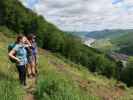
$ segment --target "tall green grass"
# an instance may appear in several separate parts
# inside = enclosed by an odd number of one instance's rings
[[[11,39],[10,39],[6,37],[1,33],[0,34],[0,100],[23,100],[23,97],[25,94],[24,90],[19,83],[18,78],[18,76],[15,65],[14,65],[11,63],[10,62],[8,59],[8,53],[7,48],[8,44],[12,43],[11,42]]]
[[[64,76],[54,71],[50,71],[52,72],[45,73],[45,75],[41,75],[39,78],[37,86],[37,90],[35,94],[36,95],[36,99],[39,100],[99,100],[101,99],[95,96],[92,96],[88,94],[84,91],[80,89],[77,85],[73,83],[74,82],[68,79]]]
[[[36,91],[34,95],[35,95],[36,100],[103,100],[104,97],[106,97],[106,92],[104,91],[107,91],[107,96],[109,96],[116,99],[113,100],[133,100],[132,89],[121,90],[125,93],[123,96],[117,97],[114,96],[115,91],[112,92],[112,89],[116,89],[115,88],[117,81],[113,79],[108,79],[105,77],[100,75],[94,74],[96,75],[93,74],[83,67],[79,65],[74,64],[60,57],[54,56],[57,54],[54,54],[44,50],[45,51],[40,52],[39,63],[39,76],[38,78]],[[79,80],[88,80],[88,82],[91,82],[84,88],[83,89],[77,81],[75,81],[75,77],[76,75],[76,79],[79,75]],[[64,67],[64,69],[60,68],[58,70],[58,67]],[[104,94],[105,95],[100,95],[100,94]]]
[[[63,60],[57,58],[49,53],[48,53],[44,51],[44,54],[41,54],[39,58],[39,75],[37,83],[37,88],[35,94],[36,100],[100,100],[100,98],[93,96],[85,91],[79,87],[79,85],[72,80],[72,76],[68,73],[68,75],[63,72],[61,72],[55,68],[59,65],[55,65],[51,63],[51,61],[55,61],[56,63],[61,65],[63,67],[63,64],[65,64]],[[69,69],[68,65],[64,66],[64,67],[68,67],[68,70],[71,72],[77,74],[75,73],[79,73],[75,71],[77,70],[74,71],[73,68]]]
[[[0,100],[23,100],[23,97],[24,93],[22,89],[22,87],[20,87],[18,82],[15,81],[17,80],[9,79],[11,80],[8,79],[6,80],[1,80],[0,83]]]

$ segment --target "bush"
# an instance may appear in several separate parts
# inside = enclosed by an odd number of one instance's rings
[[[125,67],[122,71],[120,76],[120,80],[124,82],[129,86],[133,86],[133,59],[130,59],[128,62],[127,67]]]

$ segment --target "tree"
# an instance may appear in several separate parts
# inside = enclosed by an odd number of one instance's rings
[[[124,82],[129,86],[133,86],[133,58],[130,58],[128,62],[127,67],[124,68],[121,73],[120,80]]]

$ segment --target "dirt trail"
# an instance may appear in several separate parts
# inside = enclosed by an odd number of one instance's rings
[[[26,95],[24,96],[24,100],[35,100],[34,95],[34,94],[36,87],[36,78],[31,78],[33,79],[27,79],[27,85],[28,86],[24,87],[26,92]]]

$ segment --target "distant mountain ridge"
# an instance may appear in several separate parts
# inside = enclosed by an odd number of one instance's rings
[[[104,40],[108,39],[108,42],[112,44],[113,47],[121,48],[118,50],[118,52],[123,53],[129,55],[133,55],[133,41],[132,43],[133,37],[133,29],[118,29],[110,30],[106,29],[106,30],[99,31],[85,32],[86,31],[82,32],[71,32],[71,34],[82,37],[89,38],[93,38],[97,40],[99,40],[106,41]],[[103,45],[103,43],[99,43],[101,44],[97,44],[99,45]]]
[[[133,32],[133,29],[111,29],[113,30],[105,29],[107,30],[98,31],[86,32],[88,31],[76,32],[68,32],[78,36],[82,36],[89,37],[97,39],[105,38],[109,38],[118,37],[124,34],[130,33]]]

